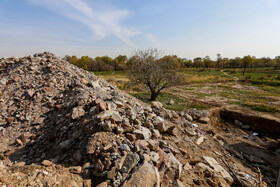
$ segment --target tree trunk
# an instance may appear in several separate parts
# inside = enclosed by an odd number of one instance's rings
[[[157,92],[153,90],[151,90],[151,95],[150,99],[151,101],[155,101],[157,99],[159,92]]]
[[[244,67],[243,72],[243,76],[245,73],[246,67]]]

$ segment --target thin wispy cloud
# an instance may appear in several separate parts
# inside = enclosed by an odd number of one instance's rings
[[[141,34],[141,31],[138,29],[134,29],[124,25],[120,22],[129,17],[131,13],[127,10],[112,9],[104,10],[98,10],[91,4],[86,3],[84,0],[28,0],[29,2],[46,7],[52,10],[69,18],[77,21],[87,26],[94,34],[94,36],[100,39],[104,38],[108,36],[113,35],[117,37],[125,43],[130,46],[136,47],[131,41],[131,37]]]
[[[146,37],[149,42],[154,43],[159,43],[159,40],[158,39],[155,35],[148,33],[144,35],[146,36]]]

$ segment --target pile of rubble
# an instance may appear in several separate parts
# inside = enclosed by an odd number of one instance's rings
[[[10,185],[85,186],[192,186],[200,185],[205,186],[224,186],[239,185],[254,186],[260,182],[265,186],[265,182],[260,181],[257,177],[261,175],[237,157],[238,153],[226,146],[223,138],[209,127],[211,121],[207,112],[194,109],[183,112],[178,112],[167,110],[158,102],[152,102],[150,106],[124,93],[93,74],[83,70],[48,52],[21,58],[0,58],[0,168],[0,186]]]

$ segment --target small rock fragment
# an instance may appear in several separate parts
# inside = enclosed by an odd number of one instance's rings
[[[43,160],[41,164],[45,166],[51,166],[53,163],[52,162],[48,160],[44,160],[44,162]]]
[[[82,167],[80,166],[72,166],[74,167],[70,167],[69,170],[71,173],[80,174],[82,171]]]
[[[77,107],[73,109],[71,117],[73,118],[71,119],[77,119],[85,115],[85,111],[80,107]]]

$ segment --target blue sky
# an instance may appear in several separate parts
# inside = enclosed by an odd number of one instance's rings
[[[272,57],[280,55],[280,0],[151,0],[45,0],[0,0],[0,57],[9,56],[22,56],[44,51],[50,51],[60,56],[68,55],[88,55],[92,57],[106,55],[114,57],[120,54],[131,55],[136,48],[142,48],[153,47],[165,50],[167,54],[174,54],[185,58],[204,57],[208,55],[214,59],[219,52],[225,57],[245,56],[249,54],[259,57],[268,56]]]

